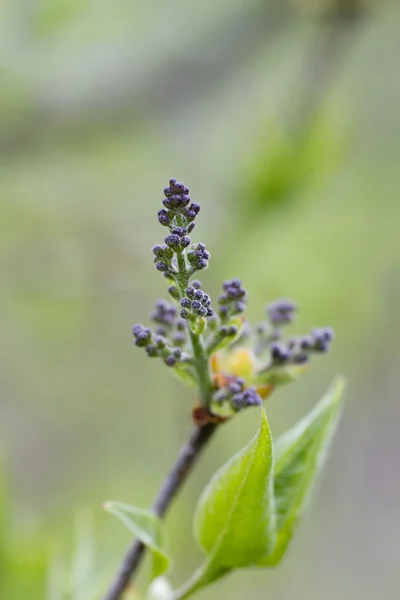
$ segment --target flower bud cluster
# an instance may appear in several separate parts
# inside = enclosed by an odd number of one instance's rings
[[[160,299],[151,314],[151,319],[155,325],[154,331],[138,324],[132,328],[135,346],[142,347],[150,357],[161,357],[167,366],[178,367],[175,372],[184,379],[198,384],[201,402],[205,408],[216,404],[219,416],[225,416],[249,406],[258,405],[277,385],[292,380],[305,369],[300,367],[308,362],[311,354],[327,352],[334,338],[333,330],[328,327],[314,329],[310,334],[283,340],[284,327],[293,322],[297,309],[296,303],[288,299],[278,299],[267,306],[267,319],[255,328],[251,327],[244,317],[247,301],[247,293],[239,279],[231,279],[224,282],[222,294],[218,297],[218,309],[214,311],[210,296],[203,291],[201,281],[190,281],[195,272],[207,268],[211,256],[204,243],[193,243],[190,235],[195,225],[195,220],[200,210],[199,204],[191,201],[188,187],[172,178],[164,192],[163,206],[158,213],[158,220],[168,230],[163,243],[155,245],[152,250],[156,268],[169,279],[168,293],[176,305]]]
[[[199,270],[203,269],[207,267],[210,256],[210,254],[207,250],[205,244],[201,243],[196,244],[192,245],[187,254],[188,261],[192,267],[193,272]]]
[[[155,307],[151,314],[151,319],[156,325],[154,331],[139,324],[134,325],[132,329],[134,340],[136,346],[145,348],[146,353],[151,357],[161,357],[168,366],[176,366],[180,361],[184,360],[185,356],[182,350],[187,341],[186,327],[185,322],[178,314],[178,308],[162,299],[155,302]]]
[[[233,377],[227,384],[227,385],[214,393],[213,400],[216,404],[221,404],[228,402],[235,411],[237,411],[250,406],[262,405],[262,398],[259,396],[255,387],[245,387],[245,382],[243,378],[237,377]]]
[[[210,255],[203,243],[193,244],[189,235],[193,230],[195,225],[194,221],[200,210],[200,204],[191,201],[188,188],[182,183],[172,178],[168,187],[164,189],[165,198],[163,200],[164,207],[158,213],[158,220],[163,226],[168,227],[170,232],[164,239],[164,244],[154,246],[155,262],[157,270],[163,272],[167,278],[174,280],[182,275],[182,264],[189,277],[197,271],[207,267]]]
[[[274,365],[293,364],[304,364],[308,362],[310,353],[324,353],[328,351],[334,338],[333,330],[329,327],[315,328],[310,335],[305,335],[292,338],[285,343],[278,341],[273,341],[270,345],[271,360]]]
[[[267,306],[267,313],[270,323],[275,326],[279,327],[293,322],[295,314],[297,307],[295,303],[290,300],[283,299],[279,299],[271,303]]]
[[[219,308],[218,312],[222,322],[227,322],[231,317],[243,313],[246,308],[247,293],[242,286],[240,279],[234,279],[223,282],[223,293],[218,297]]]
[[[182,360],[183,356],[181,348],[177,347],[171,347],[168,339],[162,335],[154,334],[150,329],[136,323],[132,328],[132,332],[135,345],[139,347],[144,347],[146,352],[149,357],[159,357],[163,358],[164,362],[167,366],[175,366]]]
[[[152,248],[152,251],[155,256],[154,260],[156,267],[157,271],[163,272],[168,275],[168,274],[172,273],[173,269],[172,261],[174,256],[174,251],[169,247],[165,244],[162,245],[158,244]]]
[[[180,314],[183,319],[189,319],[197,317],[211,317],[214,315],[214,311],[211,306],[211,299],[209,295],[205,293],[198,287],[193,285],[187,287],[185,291],[186,295],[180,300],[181,309]]]
[[[189,194],[189,190],[184,184],[179,182],[175,179],[171,179],[169,186],[164,189],[165,198],[162,202],[165,208],[158,211],[158,219],[161,224],[170,228],[171,230],[175,227],[181,227],[186,231],[179,237],[184,237],[194,229],[194,221],[200,210],[200,205],[191,201]]]

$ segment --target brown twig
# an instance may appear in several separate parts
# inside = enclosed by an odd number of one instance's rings
[[[154,502],[152,509],[157,516],[163,517],[173,500],[185,481],[201,452],[208,442],[217,428],[219,424],[209,423],[202,427],[196,427],[193,431],[188,441],[182,448],[176,462],[169,474],[166,478]],[[124,557],[121,565],[107,593],[104,597],[104,600],[119,600],[129,584],[132,576],[137,568],[145,552],[146,548],[140,541],[135,540],[129,548]]]

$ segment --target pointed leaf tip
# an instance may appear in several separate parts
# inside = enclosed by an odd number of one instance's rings
[[[273,493],[273,468],[274,464],[272,438],[267,418],[262,408],[260,429],[247,446],[227,462],[213,477],[200,498],[194,517],[195,535],[200,545],[208,556],[208,572],[211,581],[234,568],[244,567],[256,563],[259,557],[269,551],[275,545],[275,511]]]
[[[153,555],[153,578],[157,577],[166,572],[170,564],[170,557],[161,544],[162,530],[162,524],[160,520],[152,511],[116,501],[107,501],[103,503],[103,509],[117,517],[143,544],[149,548]]]
[[[277,526],[278,532],[277,543],[274,551],[259,561],[259,565],[274,565],[280,562],[304,514],[309,502],[317,480],[325,461],[330,443],[339,421],[345,386],[345,379],[341,377],[336,379],[322,399],[310,413],[290,430],[281,436],[275,444],[276,458],[274,484],[277,514]]]

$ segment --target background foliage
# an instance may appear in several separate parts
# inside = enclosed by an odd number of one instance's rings
[[[310,375],[268,400],[267,411],[272,430],[278,434],[303,415],[325,389],[335,371],[345,372],[351,382],[346,410],[313,513],[279,571],[237,573],[198,596],[239,598],[316,599],[398,597],[397,564],[400,549],[398,399],[400,264],[399,226],[400,86],[398,75],[399,9],[396,2],[337,1],[335,14],[328,0],[266,1],[142,2],[78,0],[3,0],[0,4],[0,132],[1,252],[0,425],[2,464],[0,515],[0,598],[60,599],[60,581],[74,600],[98,577],[107,580],[129,540],[128,533],[99,508],[104,499],[115,498],[146,507],[188,430],[191,399],[162,365],[155,364],[131,347],[130,323],[146,320],[153,298],[164,293],[164,280],[154,272],[149,249],[162,235],[155,216],[162,190],[171,175],[183,180],[203,206],[196,230],[212,251],[211,270],[202,278],[215,294],[222,279],[240,276],[251,295],[250,315],[261,320],[265,301],[281,295],[295,298],[301,306],[298,331],[329,322],[338,335],[329,359],[315,362]],[[200,561],[190,527],[193,507],[209,476],[250,439],[258,424],[259,411],[248,411],[219,432],[169,518],[167,526],[179,584]],[[86,557],[81,573],[73,563],[77,555]]]

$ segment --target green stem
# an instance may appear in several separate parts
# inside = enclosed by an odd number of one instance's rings
[[[194,357],[194,367],[197,374],[200,396],[201,402],[203,406],[208,406],[210,403],[210,398],[212,387],[209,370],[208,356],[201,336],[196,335],[189,327],[189,331]]]
[[[202,336],[193,332],[190,326],[190,322],[187,322],[187,327],[191,343],[193,354],[193,365],[195,369],[197,377],[201,403],[204,407],[210,404],[212,388],[212,384],[210,376],[209,367],[208,354]],[[177,281],[181,298],[186,295],[185,289],[188,285],[191,274],[187,268],[185,256],[183,252],[176,252],[178,269]]]

